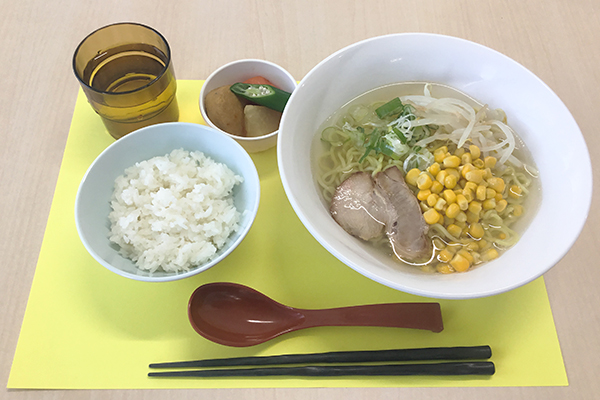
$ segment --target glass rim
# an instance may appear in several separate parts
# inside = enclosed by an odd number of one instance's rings
[[[171,65],[171,53],[170,46],[165,37],[157,30],[149,26],[135,22],[118,22],[103,26],[93,31],[84,37],[78,45],[73,55],[72,64],[73,71],[77,79],[81,85],[97,93],[115,96],[130,94],[140,91],[147,88],[164,76],[165,73]],[[150,30],[157,34],[164,43],[166,47],[166,52],[167,62],[156,78],[142,86],[133,90],[118,92],[110,92],[96,89],[85,82],[77,71],[76,64],[76,58],[82,45],[93,35],[101,31],[119,25],[129,25],[142,27]]]

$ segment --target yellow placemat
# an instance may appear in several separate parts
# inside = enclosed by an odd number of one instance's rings
[[[299,221],[285,196],[278,173],[275,149],[252,155],[261,177],[261,203],[255,224],[242,244],[224,261],[206,272],[181,281],[154,284],[128,280],[110,272],[94,261],[79,241],[74,222],[74,200],[79,183],[88,167],[99,153],[113,141],[80,90],[32,287],[8,383],[9,388],[82,389],[151,388],[323,387],[542,386],[565,386],[568,382],[543,278],[511,292],[488,298],[460,301],[440,301],[446,329],[440,333],[391,328],[361,328],[341,327],[313,328],[284,335],[268,343],[248,348],[232,348],[212,343],[196,334],[187,321],[186,307],[189,296],[197,286],[214,281],[232,281],[252,286],[284,304],[302,308],[325,308],[374,303],[427,300],[385,287],[366,278],[342,264],[317,243]],[[351,350],[474,345],[491,344],[497,372],[491,377],[241,378],[199,379],[153,379],[147,377],[148,364],[154,362],[208,358]],[[203,123],[197,104],[202,81],[179,81],[178,92],[181,121]]]

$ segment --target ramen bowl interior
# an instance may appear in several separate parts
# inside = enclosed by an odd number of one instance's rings
[[[519,287],[539,277],[556,264],[568,251],[580,234],[590,208],[592,188],[590,157],[582,135],[576,123],[566,107],[552,90],[530,71],[504,55],[478,44],[456,38],[431,34],[397,34],[370,39],[342,49],[321,62],[306,75],[290,99],[281,121],[278,143],[279,169],[286,194],[300,220],[321,245],[341,261],[366,277],[397,290],[432,298],[463,299],[489,296]],[[448,274],[430,273],[396,262],[386,255],[374,252],[368,244],[348,234],[333,220],[317,186],[314,167],[319,129],[327,118],[351,100],[368,91],[399,82],[428,82],[446,85],[459,90],[493,109],[500,108],[505,111],[509,124],[525,143],[538,167],[541,190],[538,209],[517,244],[496,259],[464,273]]]
[[[202,116],[205,122],[211,127],[229,136],[234,139],[244,147],[248,152],[252,153],[264,151],[276,145],[278,132],[277,130],[265,135],[253,137],[240,136],[231,134],[220,129],[207,115],[205,101],[207,94],[213,90],[226,85],[231,85],[238,82],[242,82],[250,78],[261,76],[267,79],[280,89],[292,93],[296,87],[297,83],[290,73],[280,66],[268,61],[256,59],[245,59],[231,62],[215,70],[206,80],[200,92],[199,105]]]
[[[76,198],[75,213],[76,226],[82,243],[95,260],[109,270],[117,274],[131,279],[150,282],[171,281],[186,278],[204,271],[220,262],[232,252],[244,238],[253,224],[258,209],[260,194],[260,184],[258,174],[254,164],[246,151],[234,140],[208,127],[196,124],[184,123],[165,123],[142,128],[116,141],[104,150],[95,160],[89,168],[81,182]],[[109,241],[111,202],[116,178],[124,173],[125,169],[139,162],[159,156],[164,156],[176,149],[182,149],[190,152],[199,151],[217,162],[225,164],[236,174],[243,178],[243,182],[234,186],[233,199],[235,207],[241,214],[238,230],[230,235],[228,240],[212,259],[183,272],[165,272],[160,269],[151,274],[136,267],[134,262],[120,254],[118,246]]]

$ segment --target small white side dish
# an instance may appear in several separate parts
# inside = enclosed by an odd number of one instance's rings
[[[252,153],[259,152],[269,149],[277,144],[277,139],[278,131],[258,137],[246,137],[234,135],[223,131],[216,126],[210,119],[206,113],[205,102],[206,95],[213,90],[222,86],[231,85],[237,82],[242,82],[250,78],[257,76],[262,76],[284,91],[291,92],[295,90],[297,83],[290,73],[280,66],[269,61],[254,59],[245,59],[232,62],[225,65],[214,71],[206,80],[200,92],[199,106],[203,119],[209,126],[229,136],[234,139],[244,147],[247,151]]]

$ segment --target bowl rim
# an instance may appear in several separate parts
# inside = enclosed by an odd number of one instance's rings
[[[74,209],[74,216],[76,228],[80,240],[90,255],[102,266],[118,275],[134,280],[148,282],[165,282],[178,280],[193,276],[214,266],[227,257],[244,239],[254,224],[260,203],[260,179],[255,165],[249,154],[241,145],[231,138],[212,128],[201,124],[185,122],[169,122],[147,126],[134,131],[115,141],[105,148],[93,161],[87,169],[80,182],[76,193]],[[239,236],[221,253],[200,266],[181,273],[173,273],[162,276],[150,276],[138,275],[116,268],[99,255],[97,251],[93,248],[84,232],[80,222],[81,196],[85,184],[92,171],[117,147],[129,141],[137,140],[137,137],[145,135],[149,131],[167,129],[171,127],[185,127],[196,130],[203,130],[222,137],[234,148],[238,150],[239,155],[251,168],[244,172],[244,183],[250,180],[255,183],[255,194],[251,199],[251,206],[246,211],[249,216],[247,225],[241,226],[238,232]],[[173,150],[179,147],[174,146]]]
[[[454,41],[483,50],[503,59],[517,67],[541,84],[565,109],[577,129],[574,133],[580,137],[585,151],[581,155],[580,160],[584,176],[582,180],[589,182],[582,190],[581,195],[583,199],[580,204],[585,210],[582,217],[573,227],[574,235],[566,241],[564,246],[553,262],[538,270],[525,279],[516,281],[509,285],[498,286],[490,290],[475,290],[462,294],[449,291],[429,290],[407,286],[397,282],[393,282],[359,265],[328,243],[311,221],[310,216],[296,198],[297,189],[292,189],[293,182],[289,181],[286,172],[291,166],[286,166],[283,143],[288,139],[285,132],[286,122],[289,118],[288,107],[284,112],[280,127],[284,129],[279,136],[277,149],[278,157],[278,165],[283,186],[287,197],[295,212],[305,227],[318,242],[341,262],[370,279],[389,287],[408,293],[431,298],[450,299],[466,299],[486,297],[506,292],[526,284],[540,277],[560,261],[570,250],[580,235],[586,222],[591,207],[592,195],[592,169],[590,155],[582,133],[568,109],[552,89],[535,74],[518,62],[494,49],[472,41],[452,36],[432,33],[409,32],[384,35],[365,39],[349,45],[336,51],[321,61],[306,74],[299,84],[297,89],[290,98],[289,104],[295,104],[294,99],[302,94],[302,90],[306,83],[324,65],[329,63],[333,59],[341,57],[343,53],[370,42],[388,39],[392,37],[414,38],[429,38],[441,40]]]

